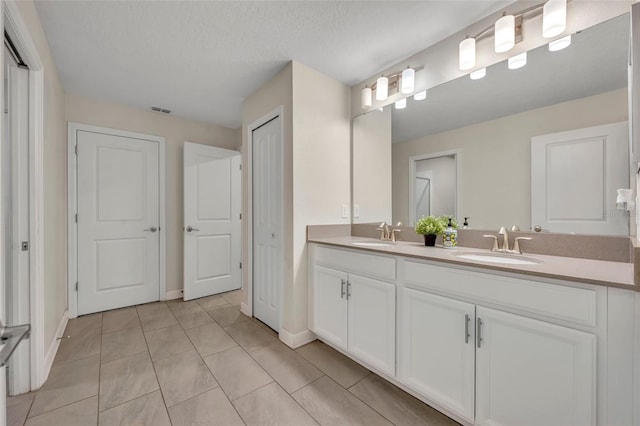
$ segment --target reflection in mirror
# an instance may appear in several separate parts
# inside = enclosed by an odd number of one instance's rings
[[[456,211],[457,175],[457,153],[441,153],[423,156],[417,156],[410,159],[411,178],[410,199],[411,210],[409,220],[412,224],[423,216],[442,216],[446,215],[457,217]]]
[[[361,216],[354,215],[353,223],[394,222],[402,221],[412,226],[419,213],[415,209],[411,158],[458,150],[458,171],[456,217],[471,216],[471,227],[477,229],[497,229],[502,226],[517,226],[523,230],[531,229],[532,138],[628,121],[627,73],[629,30],[629,16],[624,15],[572,35],[572,44],[561,51],[550,51],[546,45],[528,52],[527,66],[516,70],[508,69],[506,61],[488,67],[486,77],[474,81],[466,76],[430,89],[425,100],[419,101],[409,98],[405,109],[396,110],[389,106],[382,112],[377,110],[353,119],[353,201]],[[602,215],[615,214],[615,195],[602,195]],[[560,232],[598,233],[590,230],[553,229]],[[392,183],[387,191],[381,180],[390,173]],[[381,172],[377,179],[372,178],[373,162]],[[367,131],[370,125],[386,130],[382,132]],[[621,154],[620,163],[628,163],[628,153]],[[362,168],[368,169],[368,176],[359,175]],[[382,206],[382,201],[391,198],[391,205]],[[369,204],[372,194],[378,205]],[[382,148],[382,154],[373,152],[377,147]],[[627,187],[633,182],[629,177]]]

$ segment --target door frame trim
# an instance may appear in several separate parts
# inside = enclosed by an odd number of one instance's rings
[[[166,214],[166,142],[164,137],[133,132],[123,130],[72,122],[68,122],[67,153],[67,192],[68,196],[67,221],[68,249],[68,302],[69,318],[76,318],[78,310],[77,293],[75,289],[78,273],[77,223],[75,221],[75,215],[77,211],[77,160],[75,149],[77,142],[77,131],[85,131],[114,135],[129,138],[143,139],[149,141],[158,143],[159,179],[159,234],[160,242],[159,265],[159,289],[158,300],[166,300],[166,237],[167,233]]]
[[[45,350],[57,341],[45,342],[44,317],[45,294],[44,283],[44,136],[44,66],[29,30],[15,1],[3,1],[0,10],[0,26],[11,34],[13,41],[29,67],[29,193],[30,211],[29,215],[30,269],[29,287],[30,293],[29,301],[31,329],[30,338],[30,353],[31,389],[36,389],[42,386],[47,377],[50,368],[45,362]],[[5,28],[5,20],[8,24]]]
[[[247,301],[246,309],[240,309],[248,316],[253,317],[253,253],[254,249],[253,242],[253,186],[252,182],[253,174],[253,131],[276,118],[280,117],[280,125],[281,163],[284,168],[284,106],[280,105],[251,123],[247,127],[247,156],[246,160],[247,166],[247,217],[246,221],[247,225]],[[283,274],[280,291],[280,295],[279,330],[277,330],[279,334],[283,331],[284,291],[285,272],[284,263],[284,241],[285,232],[282,214],[281,215],[281,232],[283,233],[282,244],[280,251],[281,260],[283,261],[282,270]],[[281,213],[284,213],[284,176],[282,176],[281,184],[282,186]]]

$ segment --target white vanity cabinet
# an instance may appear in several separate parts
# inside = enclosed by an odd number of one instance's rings
[[[485,425],[596,425],[596,392],[596,337],[592,334],[537,320],[478,306],[476,310],[476,425]]]
[[[399,329],[399,379],[414,390],[471,422],[474,420],[475,370],[475,305],[405,287],[402,291],[402,307],[399,313],[400,320]]]
[[[311,330],[319,337],[338,348],[344,350],[373,367],[391,376],[395,376],[395,328],[396,288],[395,284],[362,275],[373,274],[391,279],[395,276],[395,260],[391,258],[331,249],[324,247],[316,247],[314,261],[312,265],[311,306]],[[359,267],[364,262],[373,262],[377,267],[367,268]]]

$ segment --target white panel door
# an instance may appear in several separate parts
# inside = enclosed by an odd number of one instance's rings
[[[475,305],[421,291],[405,288],[402,292],[402,311],[401,316],[399,350],[400,359],[399,368],[400,380],[418,392],[471,422],[474,420],[475,376]]]
[[[77,131],[78,175],[78,315],[85,314],[159,300],[159,154],[158,142],[87,131]]]
[[[241,288],[241,223],[240,219],[241,205],[241,185],[240,152],[203,145],[185,142],[184,149],[184,301]]]
[[[253,244],[253,315],[276,331],[280,331],[280,314],[283,282],[282,227],[282,147],[281,118],[277,117],[252,132],[252,160]]]
[[[314,266],[312,281],[311,295],[313,314],[312,323],[312,331],[321,338],[341,349],[347,349],[347,306],[346,289],[348,276],[345,272],[335,270],[318,266]]]
[[[396,300],[395,295],[396,285],[356,275],[349,274],[347,294],[348,302],[348,351],[372,366],[392,376],[395,376],[395,308]]]
[[[531,142],[532,156],[531,176],[532,182],[532,226],[540,225],[545,231],[616,235],[629,235],[629,218],[626,212],[616,210],[616,189],[630,187],[628,135],[628,122],[617,123],[533,137]]]
[[[579,426],[594,425],[596,421],[596,339],[595,335],[552,324],[477,306],[476,393],[476,425],[512,425]]]

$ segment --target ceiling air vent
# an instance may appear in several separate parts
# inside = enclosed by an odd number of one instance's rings
[[[171,110],[154,106],[152,106],[151,109],[152,111],[168,114],[172,113],[171,112]]]

